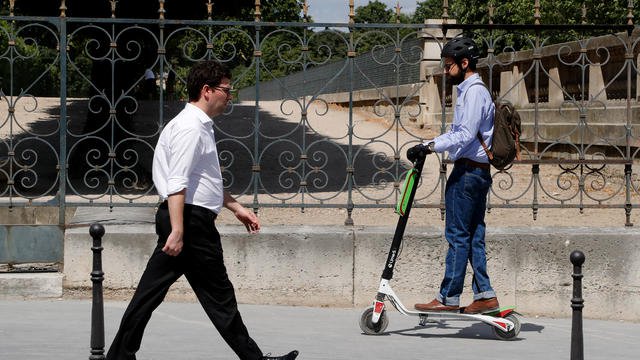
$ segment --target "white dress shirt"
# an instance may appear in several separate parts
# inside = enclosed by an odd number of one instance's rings
[[[223,205],[223,184],[213,128],[213,121],[206,113],[194,105],[187,103],[184,109],[166,125],[161,133],[155,149],[152,171],[154,184],[161,198],[166,201],[168,196],[186,189],[185,203],[204,207],[213,211],[218,214]]]

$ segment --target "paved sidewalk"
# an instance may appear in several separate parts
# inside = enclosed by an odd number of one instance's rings
[[[358,324],[362,309],[345,309],[272,306],[240,305],[241,311],[251,334],[265,352],[280,354],[298,348],[301,360],[322,359],[403,359],[503,359],[507,360],[534,359],[570,359],[571,319],[523,318],[519,339],[514,341],[496,341],[489,326],[471,322],[451,322],[420,327],[416,318],[403,316],[394,311],[389,314],[390,322],[385,336],[366,336],[361,333]],[[0,359],[23,360],[53,359],[57,360],[88,359],[90,352],[90,318],[91,302],[86,300],[18,301],[2,300],[0,304]],[[138,360],[236,359],[234,355],[223,342],[197,303],[167,303],[160,306],[149,323]],[[640,323],[589,320],[584,319],[584,359],[637,359],[640,352]],[[105,305],[105,338],[108,347],[127,303],[107,301]]]

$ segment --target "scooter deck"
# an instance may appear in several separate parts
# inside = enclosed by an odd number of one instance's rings
[[[509,314],[510,313],[515,311],[516,307],[517,306],[504,306],[506,307],[501,307],[497,309],[480,313],[474,314],[477,315],[484,315],[498,317],[503,317]],[[465,307],[461,307],[459,310],[460,313],[464,313],[464,311]]]
[[[423,311],[405,313],[408,315],[416,315],[420,317],[420,325],[426,325],[429,318],[430,319],[436,319],[441,321],[454,320],[481,321],[503,331],[509,331],[516,327],[518,328],[517,332],[519,332],[519,325],[514,323],[515,319],[512,319],[510,315],[514,313],[515,306],[508,307],[502,307],[496,310],[478,314],[465,314],[463,307],[459,311],[449,312],[444,311],[422,312]]]
[[[502,318],[506,317],[510,314],[515,312],[515,306],[508,306],[504,307],[500,307],[499,309],[482,313],[472,314],[468,314],[464,313],[464,307],[463,307],[456,311],[420,311],[416,310],[404,312],[408,315],[423,316],[431,318],[448,319],[461,319],[459,320],[468,319],[477,319],[483,318],[487,319],[486,317],[498,318]]]
[[[464,313],[464,307],[459,308],[458,310],[452,311],[427,311],[415,310],[409,311],[409,313],[418,314],[426,314],[430,315],[434,314],[459,315],[483,315],[496,317],[500,317],[505,316],[515,311],[516,307],[514,306],[509,306],[505,307],[501,307],[498,309],[490,311],[479,313],[467,314],[469,313]]]

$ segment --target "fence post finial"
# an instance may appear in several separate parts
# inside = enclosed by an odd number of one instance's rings
[[[448,12],[449,8],[448,0],[443,0],[442,9],[443,11],[442,16],[443,24],[446,24],[448,21],[449,16]]]
[[[396,23],[400,24],[400,18],[401,12],[402,6],[401,8],[400,3],[401,2],[397,1],[395,9],[396,9]]]
[[[540,25],[540,20],[541,16],[540,11],[540,2],[539,0],[535,0],[534,7],[534,24],[536,25]]]
[[[308,13],[309,5],[308,5],[306,0],[304,0],[302,9],[303,11],[303,20],[304,22],[308,22]]]
[[[489,18],[489,25],[493,25],[493,20],[495,8],[494,3],[495,2],[491,1],[488,6]]]
[[[60,17],[65,18],[66,16],[66,12],[67,8],[66,4],[66,0],[61,0],[61,4],[59,9],[60,11]]]
[[[353,24],[355,23],[354,18],[355,18],[354,5],[354,0],[349,0],[349,24]]]
[[[634,25],[634,17],[633,13],[634,9],[634,2],[633,0],[629,0],[628,3],[627,7],[628,9],[627,20],[627,25],[632,26]]]
[[[114,18],[116,17],[115,13],[118,0],[110,0],[111,8],[111,17]]]
[[[14,15],[14,10],[15,4],[15,0],[9,0],[9,14],[12,18]]]
[[[256,22],[260,22],[261,20],[261,1],[259,0],[255,0],[255,8],[254,19]]]
[[[165,19],[165,15],[166,9],[165,11],[164,6],[165,0],[159,0],[159,8],[158,12],[159,14],[159,18],[160,20],[164,20]]]
[[[208,20],[212,20],[212,14],[213,4],[211,0],[208,0],[208,3],[206,4],[208,17]]]

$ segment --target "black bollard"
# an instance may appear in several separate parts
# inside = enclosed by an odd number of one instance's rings
[[[92,248],[93,254],[93,269],[91,273],[92,289],[92,303],[91,326],[91,354],[88,360],[105,360],[104,349],[104,315],[103,292],[102,282],[104,278],[102,268],[102,264],[101,253],[103,249],[102,244],[102,238],[105,232],[104,228],[101,224],[95,223],[90,226],[89,232],[93,240],[93,244]]]
[[[569,358],[572,360],[584,360],[583,349],[583,337],[582,314],[583,305],[584,301],[582,297],[582,265],[585,260],[585,254],[577,249],[570,254],[570,260],[573,265],[573,297],[571,301],[572,313],[571,353]]]

